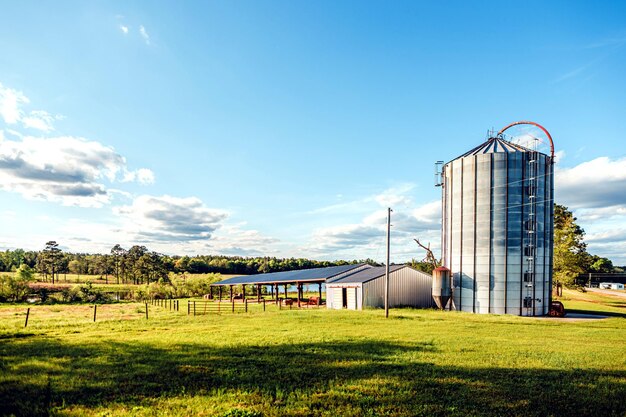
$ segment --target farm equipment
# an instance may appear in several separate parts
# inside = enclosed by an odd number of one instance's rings
[[[564,317],[565,315],[565,309],[563,305],[560,301],[552,301],[550,307],[549,311],[549,315],[553,317]]]

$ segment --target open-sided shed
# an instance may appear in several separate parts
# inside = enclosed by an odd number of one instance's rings
[[[385,282],[385,267],[374,267],[356,271],[346,276],[329,280],[326,284],[327,308],[336,309],[344,308],[358,310],[365,308],[384,308]],[[403,306],[425,308],[434,307],[434,302],[432,295],[432,279],[430,275],[405,265],[391,265],[389,276],[389,307],[399,307]]]
[[[276,294],[276,301],[280,292],[280,287],[284,288],[284,294],[287,298],[287,289],[292,285],[297,286],[297,298],[299,303],[303,293],[303,289],[304,285],[318,284],[319,298],[321,301],[322,293],[322,285],[332,280],[340,279],[357,271],[371,268],[371,266],[366,264],[358,264],[342,265],[329,267],[287,271],[245,276],[239,276],[231,278],[212,284],[212,287],[218,287],[221,299],[221,289],[225,287],[228,289],[231,301],[233,298],[233,286],[242,285],[244,300],[246,296],[246,286],[257,287],[257,295],[260,300],[261,287],[265,286],[269,286],[272,294]]]

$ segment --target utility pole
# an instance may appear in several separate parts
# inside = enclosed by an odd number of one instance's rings
[[[387,242],[386,261],[385,284],[385,317],[388,318],[389,314],[389,275],[390,253],[390,220],[392,209],[388,207],[387,231]]]

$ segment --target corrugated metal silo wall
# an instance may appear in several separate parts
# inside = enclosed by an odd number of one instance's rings
[[[403,268],[390,273],[389,294],[389,299],[390,307],[410,306],[412,307],[427,308],[435,306],[432,297],[432,277],[427,274],[421,273],[410,268]],[[384,308],[384,290],[385,278],[383,276],[362,284],[363,308]]]
[[[543,315],[548,313],[552,278],[553,216],[553,168],[548,156],[540,153],[518,152],[501,152],[472,155],[457,159],[447,164],[444,169],[443,247],[444,265],[450,269],[453,277],[453,301],[456,309],[469,312],[526,315]],[[536,162],[535,186],[534,196],[530,195],[529,165]],[[525,282],[524,273],[533,271],[532,282]],[[527,297],[532,300],[531,308],[525,308],[523,300]],[[528,252],[529,236],[533,236],[532,249]],[[534,227],[533,233],[529,235],[529,227]]]

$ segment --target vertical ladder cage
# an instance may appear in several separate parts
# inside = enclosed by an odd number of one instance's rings
[[[534,295],[535,279],[535,263],[537,244],[537,218],[536,214],[537,196],[537,173],[538,171],[537,138],[534,138],[532,148],[527,154],[527,162],[526,173],[527,173],[525,194],[527,194],[528,219],[525,223],[525,233],[523,245],[526,268],[523,277],[525,291],[523,303],[524,313],[525,316],[535,316],[535,299]]]

